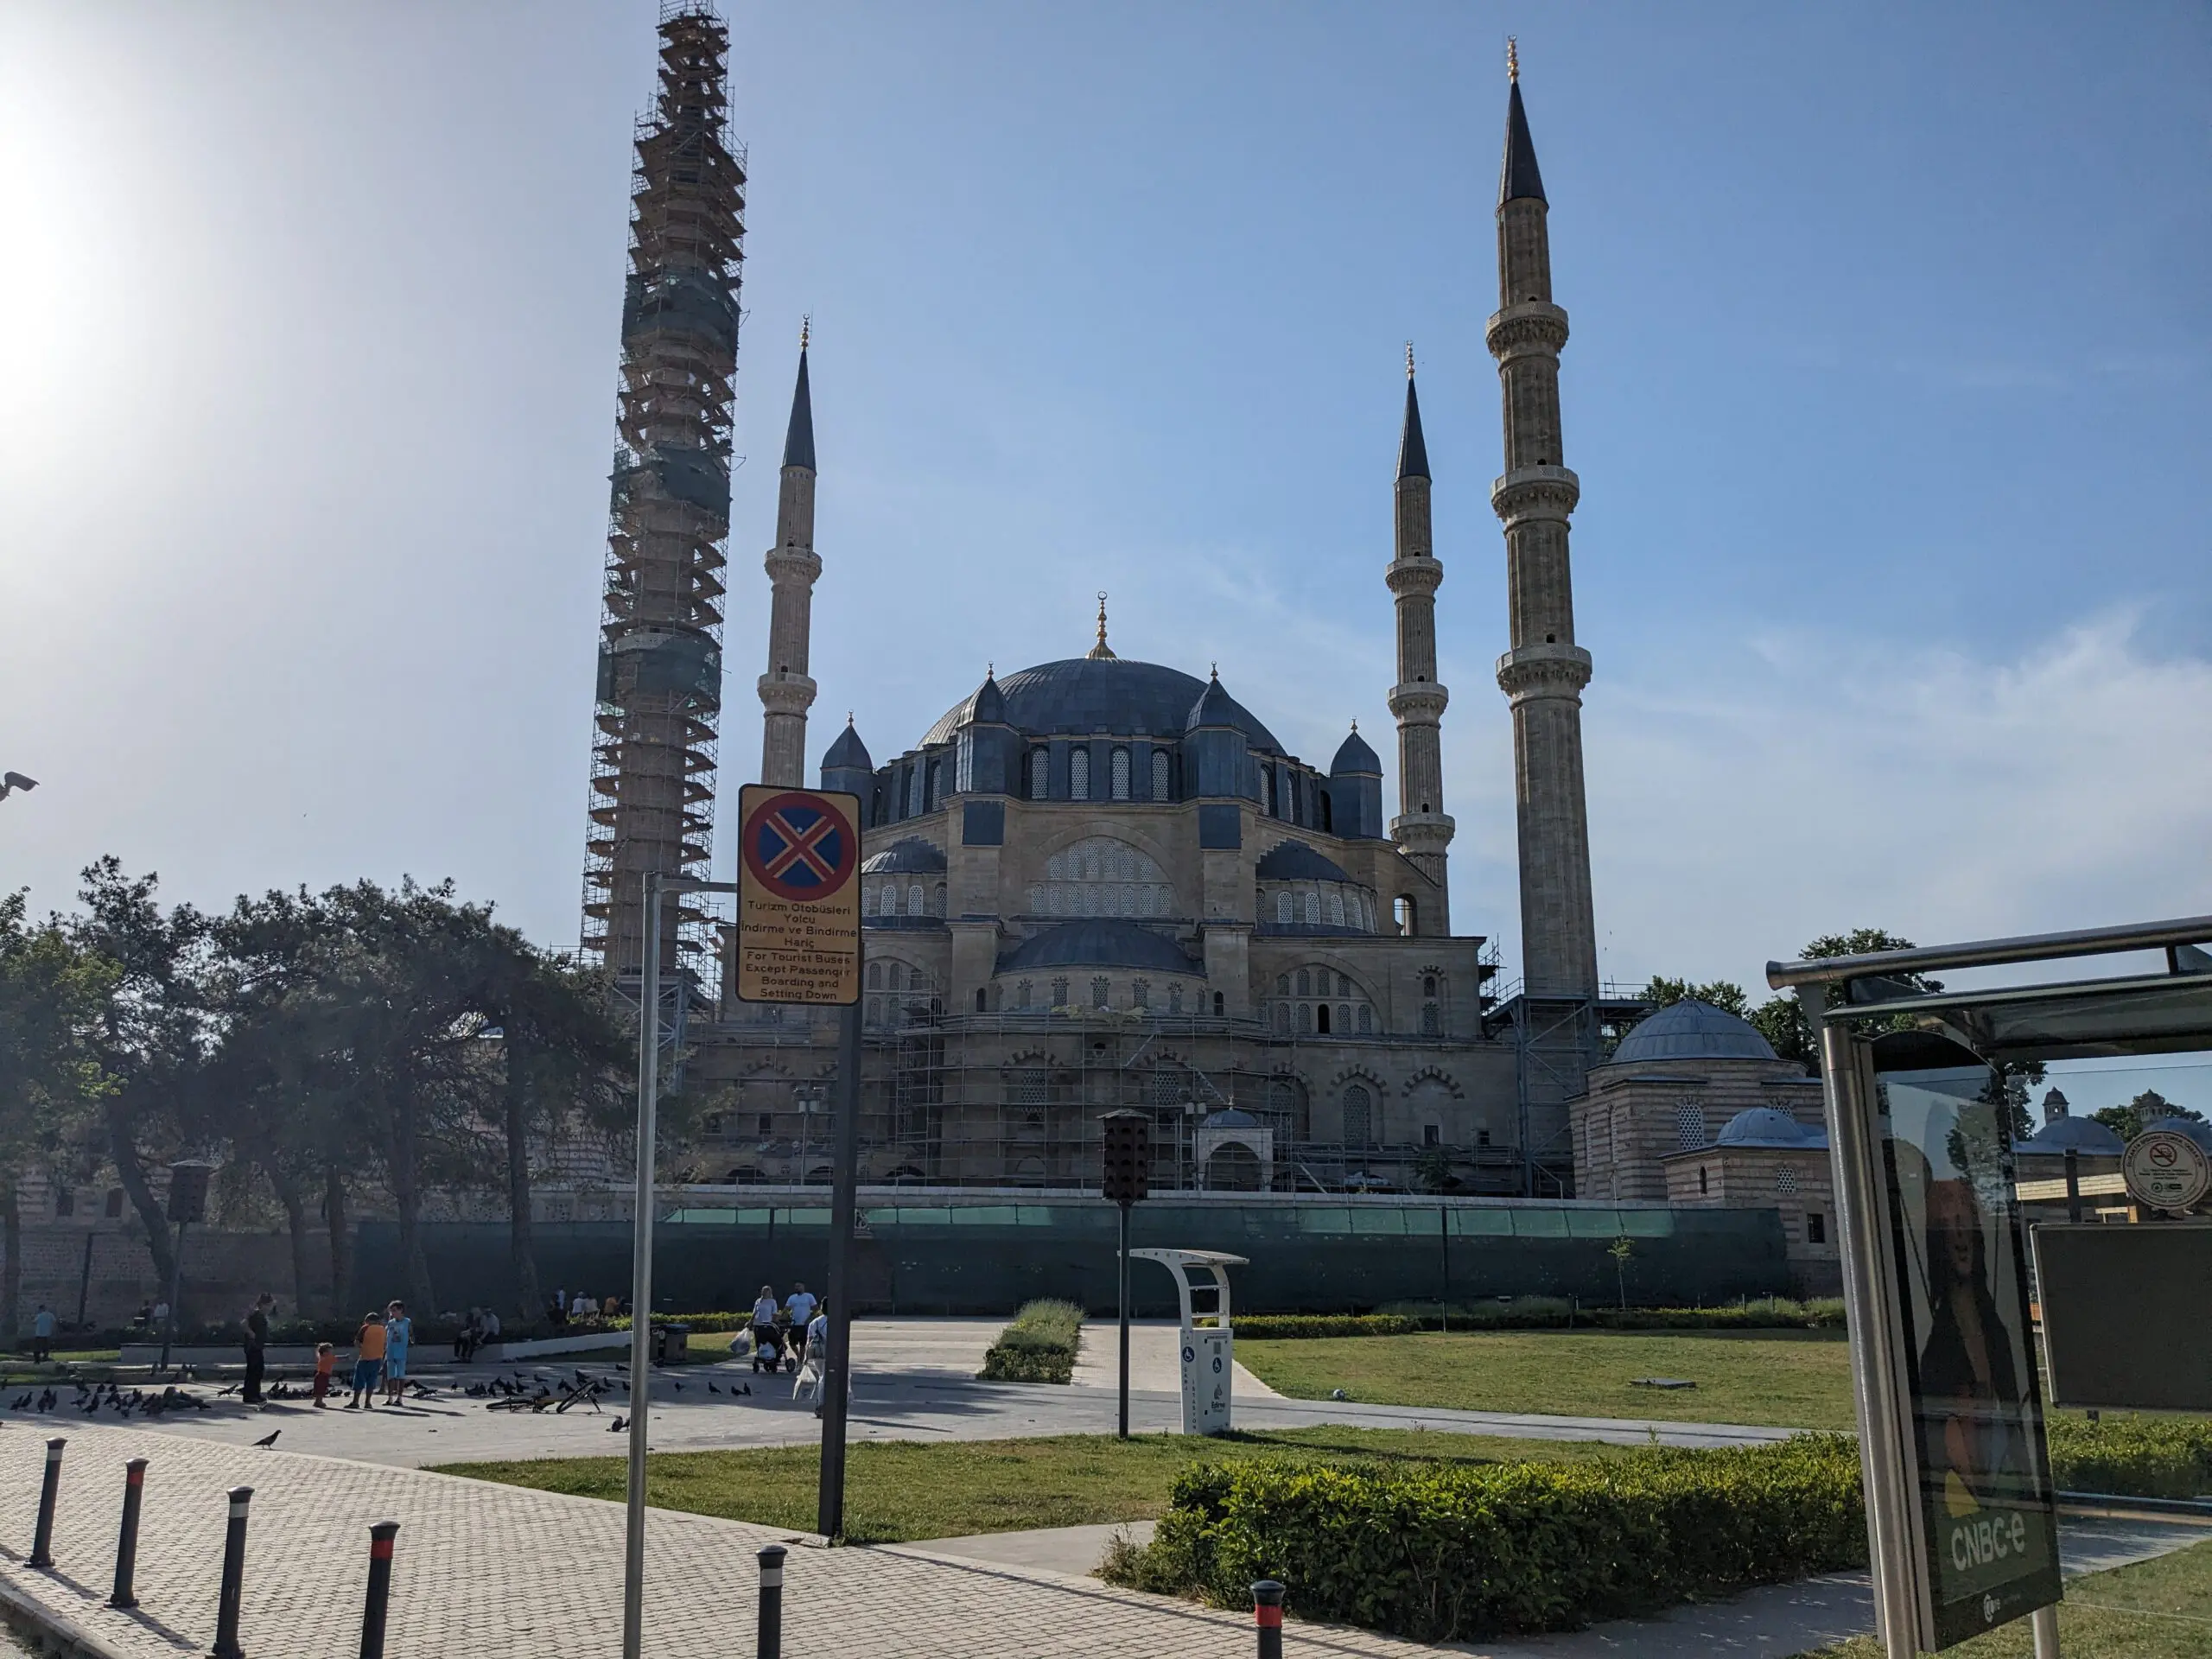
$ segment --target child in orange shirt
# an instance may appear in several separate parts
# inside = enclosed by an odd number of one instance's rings
[[[374,1408],[383,1370],[386,1349],[386,1331],[382,1313],[372,1311],[366,1315],[356,1338],[356,1360],[353,1379],[353,1396],[346,1408]]]
[[[318,1344],[316,1351],[316,1366],[313,1384],[312,1402],[315,1407],[327,1408],[327,1398],[334,1369],[334,1346],[327,1341]]]

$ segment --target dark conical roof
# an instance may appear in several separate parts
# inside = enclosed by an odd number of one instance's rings
[[[995,677],[995,670],[988,670],[985,682],[972,698],[969,717],[973,722],[980,724],[1002,724],[1006,719],[1005,699]]]
[[[1431,478],[1414,378],[1408,373],[1400,459],[1397,476],[1401,480],[1411,478]]]
[[[1508,116],[1499,197],[1500,207],[1512,200],[1526,198],[1547,201],[1517,79],[1510,84]]]
[[[821,762],[823,769],[852,769],[874,771],[873,761],[849,717],[848,726],[831,746]]]
[[[1358,733],[1356,725],[1337,752],[1331,767],[1332,777],[1360,774],[1372,774],[1379,777],[1382,771],[1381,762],[1375,751]]]
[[[1191,731],[1216,727],[1239,727],[1244,723],[1238,718],[1243,712],[1220,683],[1217,673],[1190,709],[1184,729]]]
[[[811,411],[807,346],[802,346],[782,465],[786,467],[798,467],[811,471],[817,470]]]

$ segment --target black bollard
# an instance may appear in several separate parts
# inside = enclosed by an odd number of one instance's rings
[[[248,1485],[232,1488],[228,1494],[228,1517],[219,1608],[218,1633],[212,1650],[216,1659],[244,1659],[238,1635],[249,1503],[254,1490]]]
[[[51,1548],[63,1449],[67,1444],[64,1438],[52,1438],[48,1442],[42,1487],[33,1549],[27,1564],[33,1568],[51,1568],[54,1564]]]
[[[372,1548],[360,1646],[360,1659],[383,1659],[395,1539],[400,1525],[397,1521],[386,1521],[372,1525]]]
[[[758,1554],[760,1578],[757,1647],[758,1659],[781,1659],[781,1603],[784,1568],[787,1551],[784,1546],[772,1545],[762,1548]]]
[[[145,1471],[149,1459],[136,1457],[126,1463],[126,1485],[114,1573],[114,1584],[108,1605],[121,1610],[138,1605],[134,1592],[135,1559]]]
[[[1257,1633],[1257,1659],[1283,1659],[1282,1625],[1285,1586],[1279,1581],[1263,1579],[1252,1586]]]

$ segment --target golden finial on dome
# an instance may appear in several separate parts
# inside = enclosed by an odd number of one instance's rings
[[[1116,654],[1108,645],[1107,635],[1106,592],[1103,590],[1097,593],[1098,607],[1096,623],[1096,643],[1087,655],[1089,658],[1096,660],[1116,660]]]
[[[1518,81],[1517,38],[1509,35],[1507,45],[1506,60],[1510,83]]]

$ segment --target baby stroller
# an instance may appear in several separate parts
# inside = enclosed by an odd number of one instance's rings
[[[757,1326],[753,1327],[754,1343],[752,1357],[752,1369],[754,1373],[773,1375],[786,1368],[796,1372],[798,1358],[787,1329],[779,1325],[773,1326]]]

